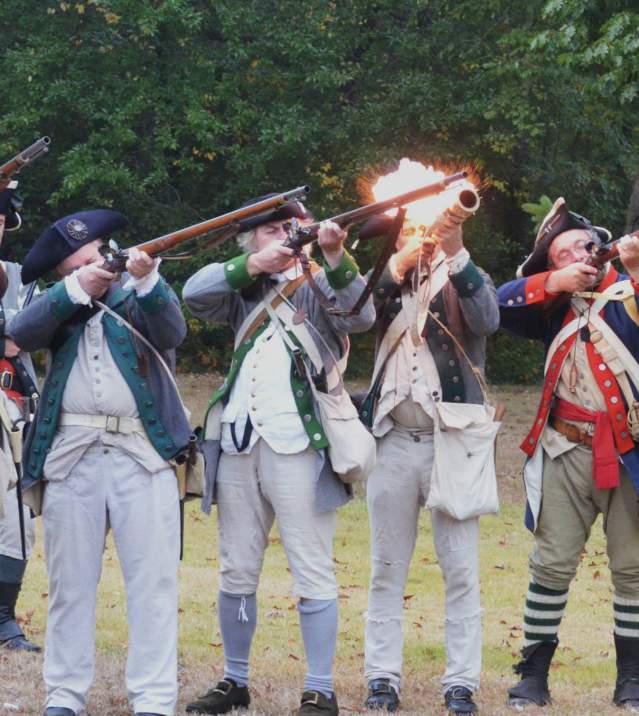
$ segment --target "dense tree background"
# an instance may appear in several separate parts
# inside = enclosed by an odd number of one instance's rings
[[[466,226],[467,242],[477,260],[498,282],[511,276],[533,242],[532,222],[520,206],[544,195],[564,195],[571,206],[618,234],[639,221],[639,179],[637,113],[639,106],[639,14],[632,0],[363,0],[87,0],[78,3],[43,0],[3,0],[0,6],[2,49],[0,56],[0,155],[7,158],[42,134],[52,136],[51,154],[22,174],[25,229],[2,249],[4,257],[19,260],[47,223],[71,211],[98,206],[116,207],[130,217],[133,229],[123,242],[142,240],[229,210],[252,196],[309,183],[313,190],[309,204],[320,218],[362,202],[369,179],[404,155],[451,169],[470,167],[481,184],[483,208]],[[510,380],[534,378],[539,364],[530,345],[499,336],[491,342],[490,377]],[[191,332],[182,354],[184,364],[205,369],[222,368],[228,352],[228,333],[190,319]],[[165,268],[177,288],[210,255]],[[362,372],[368,355],[361,341],[352,361],[354,370]],[[363,267],[371,265],[373,246],[356,252]],[[235,252],[231,241],[212,255],[223,258]]]

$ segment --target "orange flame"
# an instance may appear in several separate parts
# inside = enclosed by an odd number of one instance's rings
[[[378,178],[372,189],[376,201],[381,201],[431,183],[439,181],[445,177],[445,173],[408,158],[401,158],[398,170]],[[462,180],[442,193],[421,199],[406,206],[408,219],[428,227],[432,225],[440,214],[455,204],[461,188],[474,188],[473,184],[467,180]],[[387,212],[390,216],[395,214],[396,209],[392,209]]]

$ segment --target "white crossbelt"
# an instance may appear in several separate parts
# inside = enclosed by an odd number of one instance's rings
[[[58,426],[78,426],[102,429],[109,433],[115,433],[130,434],[135,432],[146,434],[142,421],[136,418],[101,415],[80,414],[63,412],[59,415]]]

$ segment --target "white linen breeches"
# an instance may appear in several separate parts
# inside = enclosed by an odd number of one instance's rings
[[[123,452],[96,444],[88,449],[65,480],[46,483],[43,507],[44,538],[49,582],[48,612],[44,673],[47,690],[47,706],[67,707],[78,713],[85,707],[86,695],[93,680],[95,656],[96,595],[107,531],[112,529],[126,587],[129,645],[126,675],[128,695],[135,712],[148,712],[173,716],[177,697],[177,572],[180,536],[177,481],[171,468],[152,474]]]
[[[409,567],[416,541],[420,505],[427,499],[433,458],[433,435],[424,433],[419,434],[396,426],[378,441],[377,464],[368,482],[367,495],[371,532],[372,568],[365,636],[365,676],[368,681],[375,678],[386,677],[399,692],[403,641],[402,624],[403,595]],[[442,682],[444,691],[452,685],[461,685],[474,690],[479,686],[481,666],[481,618],[478,561],[479,518],[458,521],[437,510],[432,510],[431,515],[435,549],[445,582],[445,632],[447,663]]]
[[[293,579],[293,593],[300,598],[327,600],[338,597],[333,559],[333,540],[336,523],[336,510],[318,514],[314,509],[319,455],[311,447],[294,454],[277,454],[261,438],[248,454],[221,453],[216,483],[217,495],[220,560],[220,589],[231,594],[254,594],[257,589],[269,533],[276,518]]]
[[[6,507],[6,515],[0,519],[0,554],[15,559],[22,560],[22,552],[17,494],[15,487],[7,492]],[[24,505],[23,509],[25,530],[25,543],[27,560],[30,556],[36,539],[35,519],[31,517],[30,509]]]

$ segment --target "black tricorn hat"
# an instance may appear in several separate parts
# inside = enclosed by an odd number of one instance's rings
[[[567,209],[564,198],[560,197],[555,202],[542,222],[537,234],[533,250],[518,270],[518,275],[526,277],[548,270],[548,253],[551,243],[561,234],[567,231],[576,229],[588,231],[595,242],[600,244],[607,243],[611,238],[611,233],[603,227],[595,226],[586,218]]]
[[[50,225],[32,247],[23,261],[21,276],[25,285],[43,276],[54,269],[59,263],[85,245],[97,239],[105,239],[115,232],[124,228],[129,222],[122,213],[105,209],[98,209],[74,213],[63,218]]]
[[[239,231],[244,232],[274,221],[279,221],[294,218],[304,220],[313,218],[311,212],[307,209],[303,203],[297,200],[293,200],[281,206],[239,221]],[[277,193],[268,193],[268,194],[249,200],[242,205],[242,207],[250,206],[264,200],[277,196]]]

